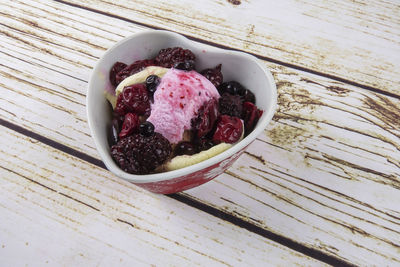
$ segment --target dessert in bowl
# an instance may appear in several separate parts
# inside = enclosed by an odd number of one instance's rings
[[[178,34],[165,31],[145,31],[126,38],[109,49],[97,63],[90,78],[87,96],[87,110],[90,129],[100,155],[107,168],[117,176],[153,192],[166,194],[178,192],[194,187],[211,180],[223,172],[243,153],[245,149],[265,128],[272,118],[276,108],[276,88],[271,73],[254,57],[245,53],[220,49],[191,41]]]

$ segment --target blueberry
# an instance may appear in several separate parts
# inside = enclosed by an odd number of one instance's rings
[[[193,70],[194,68],[194,61],[192,60],[188,60],[183,62],[178,62],[173,65],[174,68],[177,69],[188,71]]]
[[[197,139],[196,142],[196,148],[197,152],[199,152],[210,149],[212,147],[215,145],[213,141],[207,138],[203,137],[204,138]]]
[[[153,95],[157,88],[160,82],[160,78],[157,76],[155,75],[151,75],[147,77],[145,83],[147,90],[150,94],[151,95]]]
[[[195,147],[192,143],[188,142],[181,142],[176,146],[175,150],[175,154],[178,155],[192,155],[196,153],[196,151]]]
[[[140,134],[144,135],[145,136],[151,136],[154,132],[154,125],[150,122],[146,121],[146,122],[141,123],[139,127],[139,130]]]
[[[234,81],[229,81],[231,82],[226,82],[221,84],[218,88],[220,94],[227,93],[231,94],[232,95],[244,95],[244,93],[246,89],[238,82]]]

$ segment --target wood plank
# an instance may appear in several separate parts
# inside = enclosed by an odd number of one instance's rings
[[[242,264],[260,266],[266,263],[273,266],[279,265],[318,266],[322,263],[255,234],[197,210],[165,196],[152,194],[113,177],[105,170],[73,157],[6,128],[0,127],[0,150],[4,157],[0,164],[0,218],[2,222],[0,226],[0,266],[43,265],[96,265],[107,266],[119,263],[124,266],[161,265],[165,266],[178,265],[212,265],[235,266]]]
[[[258,226],[349,262],[364,264],[375,262],[392,264],[399,262],[399,208],[393,204],[398,202],[399,154],[399,100],[325,78],[265,62],[271,68],[278,83],[279,97],[279,109],[273,122],[228,173],[200,188],[190,191],[186,195],[232,214]],[[0,42],[2,62],[9,62],[1,66],[2,86],[6,92],[0,99],[3,109],[0,114],[4,118],[90,155],[97,156],[85,122],[84,97],[86,82],[82,77],[74,77],[74,72],[80,69],[87,79],[90,69],[80,63],[94,64],[95,59],[90,59],[89,54],[77,53],[72,57],[63,53],[69,50],[65,43],[77,46],[89,39],[92,44],[105,42],[101,36],[93,33],[98,29],[85,21],[72,36],[55,36],[49,43],[47,33],[50,24],[44,24],[38,29],[35,25],[40,24],[40,17],[31,16],[28,21],[15,26],[12,20],[6,20],[7,37]],[[18,21],[24,18],[25,9],[32,9],[31,14],[38,14],[42,10],[49,10],[47,19],[56,21],[61,17],[67,18],[68,23],[80,25],[74,18],[81,17],[101,21],[107,21],[108,25],[117,25],[121,35],[132,33],[135,29],[128,23],[89,12],[50,2],[46,5],[37,4],[36,8],[25,6],[15,10],[6,10]],[[32,51],[39,51],[36,58],[24,57]],[[45,52],[54,50],[59,54],[49,54]],[[47,61],[40,62],[41,53]],[[66,83],[71,92],[66,93]]]
[[[337,1],[333,2],[306,0],[278,1],[238,1],[241,5],[232,5],[228,0],[180,1],[155,1],[91,0],[63,0],[62,3],[68,3],[98,11],[131,21],[158,28],[171,30],[227,47],[242,50],[288,65],[293,65],[332,77],[333,76],[400,96],[398,85],[400,81],[400,5],[398,1]]]

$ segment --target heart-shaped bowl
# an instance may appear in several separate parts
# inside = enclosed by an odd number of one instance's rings
[[[244,151],[249,144],[255,140],[257,136],[261,134],[273,117],[277,103],[277,94],[275,82],[269,70],[256,58],[246,53],[221,49],[192,41],[176,33],[158,30],[150,30],[141,32],[130,36],[120,41],[105,52],[94,68],[89,81],[86,101],[88,121],[95,144],[102,159],[107,168],[114,174],[119,177],[155,193],[169,194],[189,189],[211,180],[225,171]],[[111,123],[112,111],[103,91],[112,87],[109,81],[109,72],[114,63],[118,61],[128,64],[141,59],[154,58],[161,49],[170,47],[181,47],[191,50],[196,56],[196,69],[200,70],[222,64],[222,70],[224,81],[236,80],[252,91],[256,97],[256,105],[264,112],[253,131],[239,142],[227,150],[213,157],[199,163],[180,169],[167,172],[142,175],[131,174],[123,171],[114,161],[111,157],[107,134]]]

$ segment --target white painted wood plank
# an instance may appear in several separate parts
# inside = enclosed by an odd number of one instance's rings
[[[165,196],[152,194],[113,177],[106,171],[63,153],[3,127],[0,127],[0,150],[4,157],[0,164],[0,260],[0,265],[5,266],[40,265],[108,266],[117,264],[119,266],[149,266],[203,265],[237,266],[243,264],[247,266],[280,265],[318,266],[322,263],[215,217],[211,216]]]
[[[228,0],[181,1],[161,0],[155,1],[91,0],[66,0],[66,2],[155,27],[177,31],[181,33],[232,48],[244,50],[264,57],[309,69],[318,72],[339,77],[357,83],[378,88],[378,89],[400,95],[398,87],[400,80],[400,5],[398,1],[338,1],[332,2],[320,1],[244,1],[239,5],[232,5]]]
[[[272,64],[265,63],[271,68],[278,82],[279,96],[279,110],[272,124],[260,138],[227,174],[204,186],[189,192],[190,196],[274,232],[345,260],[361,264],[376,260],[397,263],[399,222],[400,212],[396,206],[399,175],[399,125],[398,118],[400,105],[398,100],[327,79]],[[58,36],[49,43],[45,28],[34,34],[26,35],[17,31],[32,32],[31,22],[6,30],[15,34],[0,41],[2,61],[9,64],[1,66],[2,86],[7,92],[0,97],[2,117],[90,155],[96,156],[85,121],[84,98],[86,87],[84,76],[88,77],[90,69],[79,62],[94,64],[95,60],[82,53],[64,59],[64,44],[89,39],[91,43],[102,43],[101,36],[90,34],[97,29],[85,21],[85,25],[72,36]],[[135,28],[129,28],[130,24],[110,17],[106,23],[117,25],[121,35],[132,33]],[[103,16],[74,8],[73,15],[104,21]],[[21,57],[33,48],[39,47],[36,59]],[[359,188],[379,189],[368,194],[359,194]],[[14,17],[23,16],[22,10],[8,10]],[[72,9],[52,2],[54,10]],[[84,75],[78,79],[74,78],[74,73],[80,69]],[[56,20],[55,12],[48,14],[48,19]],[[53,49],[60,52],[55,55],[45,53]],[[305,198],[310,192],[314,192],[313,197]],[[61,16],[71,16],[65,10]],[[41,54],[47,59],[40,63]],[[258,157],[265,161],[265,165],[259,162]],[[36,23],[40,18],[30,17]],[[305,205],[300,209],[297,201]],[[52,67],[48,62],[58,62]],[[361,241],[366,242],[371,247],[366,247]],[[39,9],[51,9],[43,7],[38,4]],[[330,225],[329,232],[323,228]],[[57,73],[63,67],[63,73]],[[250,198],[254,194],[258,198]],[[321,208],[324,204],[329,208]]]

